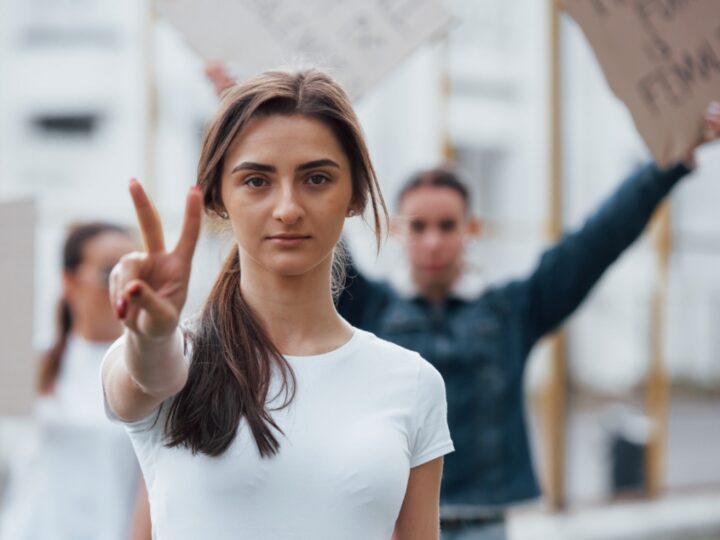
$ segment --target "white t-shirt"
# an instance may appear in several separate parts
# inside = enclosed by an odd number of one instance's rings
[[[438,372],[417,354],[380,339],[356,328],[352,338],[337,350],[314,356],[285,356],[297,378],[296,394],[288,407],[271,413],[282,431],[278,455],[262,459],[244,420],[232,445],[219,458],[191,452],[184,448],[167,448],[164,444],[164,422],[169,403],[164,403],[159,412],[126,426],[137,454],[148,486],[154,538],[161,540],[235,539],[250,540],[389,540],[404,497],[410,469],[453,451],[447,423],[444,382]]]
[[[0,513],[0,540],[127,540],[138,487],[139,471],[137,460],[122,428],[108,421],[104,412],[102,394],[99,390],[101,361],[110,344],[85,340],[72,335],[68,341],[53,394],[38,399],[33,420],[34,441],[12,460],[7,498]]]

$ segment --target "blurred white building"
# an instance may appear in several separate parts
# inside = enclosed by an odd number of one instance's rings
[[[0,200],[34,197],[38,205],[34,344],[39,349],[48,344],[53,334],[53,308],[59,293],[59,243],[69,222],[99,218],[135,223],[125,185],[132,175],[145,181],[165,220],[169,244],[179,228],[185,191],[194,181],[200,136],[216,100],[202,73],[202,62],[168,25],[151,17],[146,0],[0,0]],[[492,282],[528,273],[545,243],[548,203],[548,33],[546,3],[527,0],[455,0],[452,4],[456,20],[448,39],[423,46],[357,104],[387,199],[392,202],[401,183],[413,170],[440,162],[447,142],[454,148],[458,165],[472,186],[475,207],[486,220],[487,237],[470,247],[472,263]],[[719,188],[711,173],[720,163],[719,148],[701,152],[699,173],[681,185],[673,199],[673,251],[668,292],[666,346],[670,371],[677,376],[712,385],[720,379],[718,270],[720,263],[720,229],[713,207]],[[628,171],[649,158],[624,108],[611,94],[577,25],[566,18],[563,25],[564,221],[568,227],[578,226]],[[575,382],[601,392],[620,393],[640,383],[648,362],[650,300],[657,275],[654,250],[648,241],[640,242],[611,270],[569,327],[571,376]],[[391,239],[376,261],[372,237],[357,219],[348,232],[360,266],[376,277],[388,273],[402,257],[399,248]],[[192,284],[190,307],[199,306],[222,256],[223,240],[208,237],[199,248]]]

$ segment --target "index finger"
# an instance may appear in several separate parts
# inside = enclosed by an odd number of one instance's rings
[[[187,196],[185,213],[182,230],[179,239],[175,248],[174,253],[186,260],[189,263],[192,259],[199,235],[201,226],[202,194],[198,186],[193,186]]]
[[[161,252],[165,250],[164,236],[160,219],[158,214],[140,183],[134,177],[130,183],[129,189],[133,202],[146,249],[148,253]]]

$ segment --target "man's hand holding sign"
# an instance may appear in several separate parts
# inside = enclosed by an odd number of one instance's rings
[[[703,141],[713,137],[706,129],[704,118],[717,114],[716,109],[707,109],[707,104],[720,97],[720,2],[714,0],[565,0],[564,7],[579,24],[592,46],[612,90],[629,108],[638,130],[659,165],[664,166],[686,158],[691,151]]]

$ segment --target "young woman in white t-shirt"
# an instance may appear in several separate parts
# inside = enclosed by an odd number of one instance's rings
[[[342,88],[324,73],[314,70],[296,73],[270,72],[227,90],[205,134],[195,187],[188,193],[183,231],[174,250],[165,249],[161,222],[139,183],[131,181],[130,190],[148,251],[123,257],[111,277],[111,296],[126,327],[125,335],[107,352],[102,372],[109,415],[126,423],[148,486],[154,535],[157,539],[330,540],[436,540],[438,536],[438,501],[443,455],[453,450],[446,422],[445,386],[437,371],[416,354],[350,326],[336,312],[332,292],[333,260],[346,216],[362,215],[369,204],[377,232],[387,214],[358,121]],[[179,330],[179,315],[184,304],[203,205],[210,216],[229,222],[235,242],[200,315]]]

